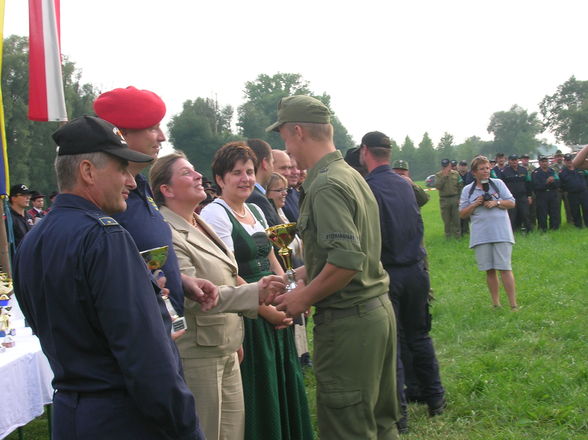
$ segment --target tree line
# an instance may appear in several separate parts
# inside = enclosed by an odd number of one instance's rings
[[[579,81],[572,76],[551,95],[546,95],[539,105],[541,115],[531,113],[515,104],[509,110],[496,112],[491,116],[487,130],[495,138],[491,141],[483,141],[479,136],[471,136],[461,144],[456,144],[452,135],[446,132],[436,145],[426,131],[418,144],[407,136],[400,144],[392,140],[392,158],[409,161],[413,179],[421,179],[436,171],[442,158],[467,160],[479,154],[493,155],[498,152],[535,154],[541,148],[547,146],[537,136],[548,129],[558,140],[569,145],[588,143],[588,81]],[[244,101],[236,110],[230,105],[219,104],[217,100],[205,97],[185,100],[181,111],[171,117],[168,127],[170,141],[176,149],[183,150],[198,169],[208,173],[216,149],[228,141],[251,138],[262,138],[275,148],[285,148],[277,133],[266,133],[265,128],[277,118],[277,103],[281,97],[297,94],[311,95],[325,103],[332,110],[335,133],[335,146],[344,152],[357,145],[332,107],[330,95],[315,93],[308,82],[299,73],[277,73],[273,75],[263,74],[244,84]],[[55,177],[53,167],[55,148],[50,136],[57,127],[57,123],[38,122],[27,120],[28,92],[28,38],[14,35],[4,40],[1,86],[3,97],[11,183],[24,183],[35,189],[45,193],[55,190]],[[72,61],[64,56],[63,75],[66,105],[70,119],[86,114],[93,114],[92,103],[100,92],[94,85],[80,82],[81,74]]]

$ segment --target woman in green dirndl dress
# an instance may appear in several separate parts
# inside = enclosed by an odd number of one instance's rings
[[[244,357],[241,367],[245,405],[245,439],[250,440],[307,440],[313,437],[303,376],[296,350],[291,320],[272,306],[261,306],[258,319],[245,318]],[[267,226],[261,210],[255,205],[245,203],[255,186],[254,154],[243,142],[226,144],[217,152],[212,166],[215,179],[222,192],[222,196],[204,208],[201,215],[234,253],[239,267],[239,275],[247,282],[254,282],[271,273],[283,274],[265,231]]]

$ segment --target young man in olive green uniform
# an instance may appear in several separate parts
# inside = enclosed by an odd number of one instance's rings
[[[300,168],[309,169],[302,187],[298,229],[305,244],[304,269],[297,269],[297,276],[306,283],[276,299],[277,308],[294,317],[315,305],[314,326],[314,366],[317,382],[317,406],[318,424],[321,440],[370,439],[386,440],[397,438],[398,402],[396,388],[396,326],[393,309],[387,294],[389,279],[380,262],[381,237],[378,207],[372,192],[363,178],[344,161],[340,152],[335,149],[329,111],[325,105],[311,97],[299,95],[283,98],[278,105],[278,121],[266,130],[279,131],[288,151],[296,160]]]
[[[459,213],[459,199],[463,185],[461,178],[458,172],[451,169],[451,163],[448,158],[441,161],[442,169],[436,175],[435,182],[435,186],[439,192],[439,196],[441,213],[445,228],[445,234],[446,238],[460,238],[461,234],[461,227]]]

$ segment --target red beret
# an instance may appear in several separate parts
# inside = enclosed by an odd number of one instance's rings
[[[131,129],[142,129],[154,126],[162,120],[166,112],[165,104],[159,96],[152,92],[147,90],[139,90],[134,87],[130,86],[125,89],[118,88],[102,94],[94,101],[94,109],[97,116],[107,121],[120,128]]]

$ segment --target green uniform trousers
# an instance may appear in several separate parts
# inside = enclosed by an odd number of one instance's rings
[[[445,234],[446,238],[459,238],[461,235],[461,226],[459,214],[459,195],[449,196],[440,197],[440,202],[441,214],[445,228]]]
[[[396,324],[391,303],[386,294],[352,308],[340,310],[332,309],[319,309],[315,315],[314,340],[314,367],[317,383],[317,406],[318,426],[321,440],[392,440],[398,438],[396,423],[399,417],[399,405],[396,388]],[[340,314],[354,313],[342,318]]]

